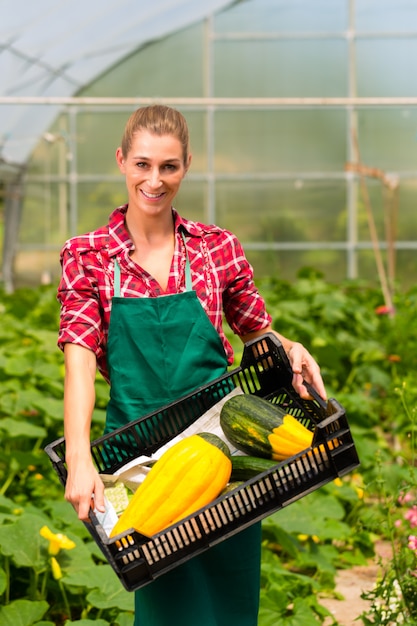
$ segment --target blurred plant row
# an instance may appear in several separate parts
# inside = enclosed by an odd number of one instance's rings
[[[364,563],[373,555],[375,542],[381,539],[392,543],[393,560],[381,566],[381,576],[369,597],[370,611],[360,617],[363,624],[417,624],[417,488],[415,476],[415,407],[417,395],[417,288],[394,296],[395,314],[385,310],[379,290],[359,281],[332,285],[310,271],[303,274],[292,284],[270,278],[259,285],[273,317],[276,329],[308,346],[321,365],[329,395],[336,398],[346,410],[361,462],[359,471],[331,483],[266,519],[263,524],[263,548],[260,626],[313,626],[324,622],[338,624],[321,603],[319,598],[334,593],[336,570]],[[62,488],[43,447],[62,435],[63,356],[56,346],[58,311],[54,287],[18,291],[12,295],[0,294],[0,481],[0,623],[9,626],[89,624],[131,626],[133,621],[133,595],[124,590],[102,553],[63,496]],[[97,398],[92,437],[101,436],[108,393],[107,385],[97,377]],[[240,362],[241,346],[234,337],[230,337],[236,350],[236,363]]]

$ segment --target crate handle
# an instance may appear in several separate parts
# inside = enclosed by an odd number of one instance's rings
[[[324,409],[327,409],[328,403],[328,402],[321,397],[312,385],[305,381],[303,381],[303,384],[306,388],[311,397]]]

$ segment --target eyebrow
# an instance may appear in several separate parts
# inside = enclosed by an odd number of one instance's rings
[[[162,161],[163,163],[180,162],[181,162],[181,159],[176,157],[171,157],[173,158],[169,158]],[[150,157],[144,156],[132,156],[132,159],[135,160],[141,160],[146,161],[150,160]]]

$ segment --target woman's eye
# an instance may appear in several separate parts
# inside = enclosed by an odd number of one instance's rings
[[[145,162],[139,162],[135,165],[137,165],[137,167],[141,168],[145,168],[147,165],[147,163]]]

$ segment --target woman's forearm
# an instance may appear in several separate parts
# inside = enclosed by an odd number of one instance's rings
[[[80,519],[88,520],[90,508],[104,510],[104,486],[93,463],[90,448],[90,441],[91,421],[95,403],[95,389],[96,359],[94,353],[80,346],[72,344],[67,344],[64,351],[65,357],[64,416],[64,432],[66,447],[66,460],[68,472],[65,493],[65,497],[74,507]]]
[[[73,457],[78,457],[85,454],[89,455],[90,445],[90,439],[91,419],[95,403],[95,383],[96,361],[94,353],[80,346],[73,344],[67,344],[64,349],[65,359],[64,410],[64,434],[66,442],[66,449],[67,461]]]

